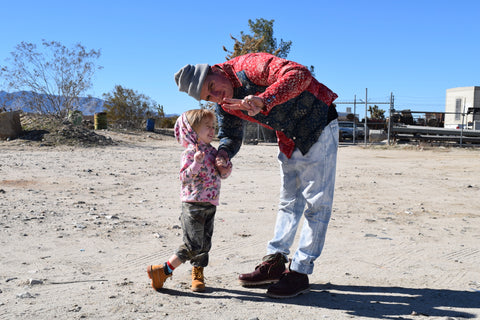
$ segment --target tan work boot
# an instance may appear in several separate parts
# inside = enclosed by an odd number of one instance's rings
[[[200,292],[205,290],[205,284],[203,272],[204,267],[195,267],[195,265],[192,269],[192,281],[191,290],[195,292]]]
[[[172,276],[172,274],[167,274],[166,275],[165,270],[163,265],[152,265],[147,267],[147,272],[150,279],[152,279],[151,285],[157,291],[161,289],[166,279]]]

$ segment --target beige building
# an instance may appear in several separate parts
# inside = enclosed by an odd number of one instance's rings
[[[480,130],[480,86],[472,86],[470,87],[461,87],[446,89],[445,120],[444,128],[461,128],[462,124],[465,129],[471,129]]]

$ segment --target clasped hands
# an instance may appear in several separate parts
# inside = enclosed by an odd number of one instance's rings
[[[252,95],[248,95],[242,99],[224,98],[223,101],[222,106],[227,109],[234,110],[246,110],[249,116],[254,116],[261,112],[265,105],[262,98]]]
[[[230,173],[232,169],[232,163],[227,159],[229,158],[227,153],[223,150],[219,150],[216,157],[215,162],[216,167],[220,174],[222,178],[223,178],[227,177]]]

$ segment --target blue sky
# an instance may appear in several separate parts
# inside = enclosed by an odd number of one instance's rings
[[[368,87],[368,101],[388,101],[393,92],[396,108],[426,111],[444,111],[446,88],[480,85],[480,0],[437,1],[385,0],[288,1],[284,0],[268,1],[210,1],[96,0],[69,1],[61,0],[2,1],[2,17],[0,21],[0,65],[6,64],[5,60],[21,41],[40,44],[42,39],[58,41],[67,46],[80,43],[90,49],[100,49],[102,54],[97,63],[104,68],[97,72],[93,81],[94,87],[88,93],[99,98],[118,84],[146,95],[163,106],[166,113],[179,113],[199,106],[197,101],[178,91],[173,79],[174,73],[186,64],[206,63],[213,64],[226,61],[222,45],[230,49],[234,46],[229,34],[239,36],[241,31],[250,33],[247,20],[261,18],[274,21],[274,38],[293,42],[288,58],[308,66],[313,65],[317,79],[339,94],[337,101],[363,100]],[[339,104],[337,109],[344,112],[347,105]]]

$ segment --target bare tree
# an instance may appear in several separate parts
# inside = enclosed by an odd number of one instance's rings
[[[0,76],[5,80],[9,90],[22,92],[21,99],[22,105],[30,110],[45,114],[53,115],[61,118],[67,116],[69,112],[79,108],[79,97],[92,87],[92,78],[96,70],[102,67],[96,65],[96,61],[100,56],[100,50],[88,50],[79,43],[69,48],[58,42],[42,40],[41,51],[35,44],[22,42],[15,47],[15,51],[11,52],[11,56],[7,61],[11,63],[7,66],[0,66]]]

